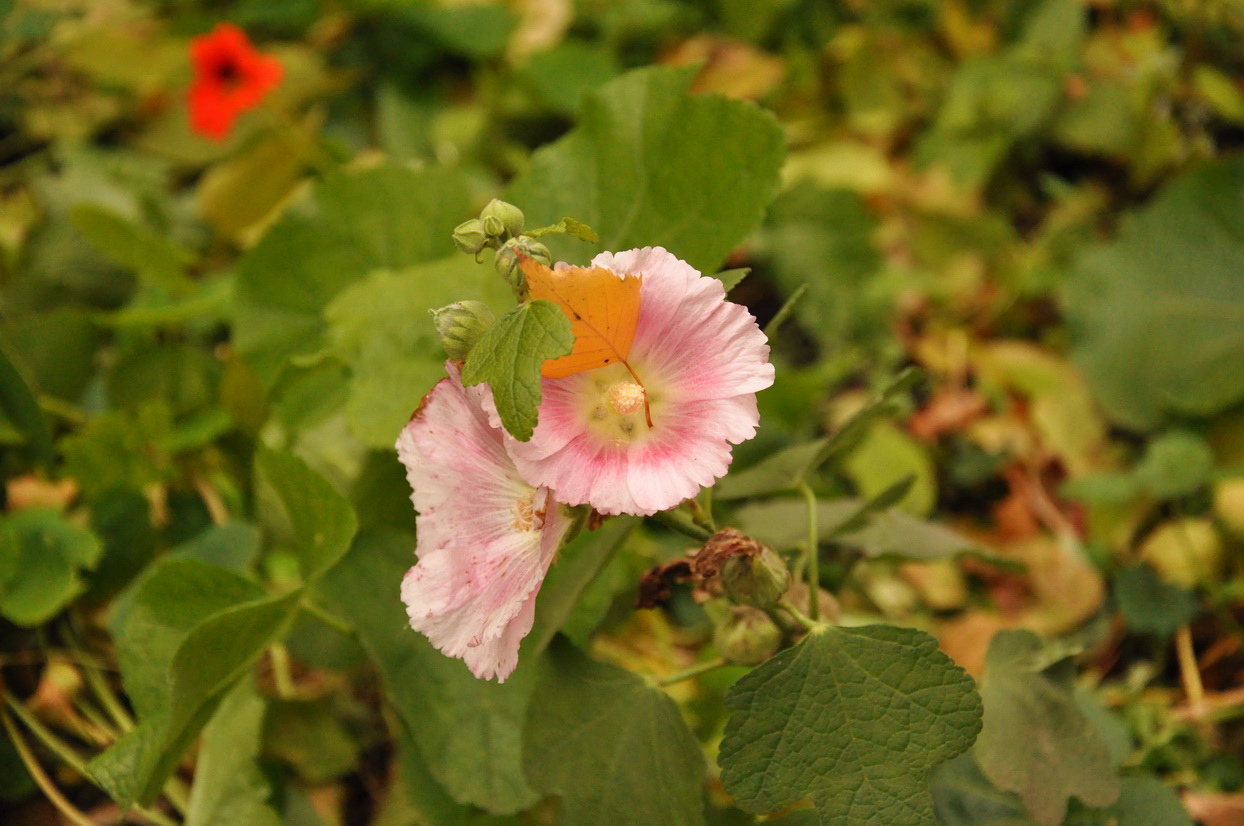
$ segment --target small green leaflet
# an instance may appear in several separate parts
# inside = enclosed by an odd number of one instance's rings
[[[1197,615],[1198,603],[1193,592],[1185,588],[1164,582],[1153,568],[1144,563],[1121,571],[1115,576],[1113,584],[1114,594],[1120,613],[1130,629],[1139,632],[1169,637],[1181,626],[1191,621]]]
[[[971,677],[937,649],[936,639],[919,630],[878,625],[858,628],[824,628],[811,632],[800,644],[777,655],[737,681],[724,700],[731,712],[719,755],[722,784],[741,808],[758,814],[778,811],[805,797],[814,801],[823,824],[853,823],[862,826],[931,826],[935,823],[928,776],[933,767],[969,749],[980,727],[981,704]]]
[[[1102,808],[1116,801],[1120,788],[1108,748],[1078,705],[1074,695],[1075,666],[1067,657],[1052,663],[1040,639],[1028,630],[999,631],[991,642],[986,660],[986,672],[981,691],[984,704],[984,724],[975,751],[982,771],[997,788],[1018,793],[1039,826],[1057,826],[1063,822],[1069,798],[1074,795],[1089,807]]]
[[[18,511],[0,521],[0,615],[20,626],[33,627],[45,622],[58,613],[86,588],[81,574],[83,569],[94,569],[101,555],[101,545],[93,533],[75,524],[59,511],[51,508],[32,508]]]
[[[463,385],[472,386],[484,382],[489,383],[503,426],[515,438],[523,442],[530,439],[537,421],[541,394],[540,371],[544,360],[564,356],[572,351],[574,339],[569,320],[555,304],[543,300],[526,302],[510,310],[490,327],[471,350],[462,373]]]
[[[701,749],[671,698],[636,675],[613,665],[592,661],[563,639],[549,647],[551,665],[533,694],[524,735],[524,769],[536,790],[562,795],[562,826],[648,826],[652,824],[702,825],[704,762]]]
[[[281,500],[294,532],[294,547],[298,555],[304,578],[309,581],[316,579],[339,560],[347,551],[357,528],[357,520],[350,502],[324,478],[309,468],[305,462],[292,454],[263,449],[256,454],[256,467]]]

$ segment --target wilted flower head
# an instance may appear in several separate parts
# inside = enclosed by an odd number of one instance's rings
[[[192,130],[214,140],[222,140],[227,137],[238,115],[256,106],[280,82],[283,73],[282,66],[275,58],[261,54],[253,46],[244,31],[229,22],[221,22],[211,33],[192,39],[190,48],[196,77],[187,94]]]
[[[505,444],[523,478],[556,491],[560,501],[573,505],[588,504],[601,513],[648,515],[674,507],[726,473],[732,459],[732,446],[753,437],[759,419],[755,394],[774,382],[767,340],[745,307],[727,301],[722,283],[700,273],[659,246],[614,253],[601,253],[591,264],[621,275],[641,275],[639,320],[626,364],[612,364],[557,379],[543,378],[539,423],[528,443],[505,437]],[[500,423],[492,407],[493,425]]]
[[[407,572],[400,591],[413,628],[425,634],[445,655],[464,659],[474,676],[504,681],[516,667],[520,642],[532,628],[536,595],[569,524],[547,489],[524,483],[503,446],[501,432],[490,425],[479,401],[486,389],[462,387],[458,365],[448,362],[448,376],[433,388],[397,439],[397,450],[413,489],[412,500],[417,511],[418,563]]]

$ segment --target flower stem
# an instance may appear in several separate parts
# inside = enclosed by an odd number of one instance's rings
[[[787,599],[783,599],[777,603],[777,607],[789,614],[796,624],[802,627],[806,631],[811,631],[818,627],[823,626],[823,623],[813,619],[806,615],[796,606]],[[813,604],[815,604],[815,595],[813,595]]]
[[[269,653],[271,660],[273,677],[278,697],[283,700],[292,700],[297,698],[297,690],[292,675],[290,658],[284,644],[278,642],[269,645]]]
[[[27,771],[40,789],[52,804],[68,821],[76,826],[94,826],[93,821],[66,799],[40,765],[14,723],[6,707],[0,706],[0,722],[18,754]]]
[[[799,489],[803,495],[807,504],[807,563],[810,619],[814,623],[819,622],[819,591],[820,587],[819,570],[819,533],[817,521],[817,502],[815,493],[806,481],[800,481]]]
[[[305,597],[298,605],[305,612],[331,628],[345,635],[349,636],[355,634],[355,628],[349,623],[331,613],[310,599]]]
[[[725,666],[729,663],[723,658],[719,657],[713,660],[703,662],[655,681],[658,687],[664,687],[699,676]]]
[[[712,537],[712,532],[705,527],[695,524],[689,517],[678,511],[664,511],[654,514],[650,518],[668,528],[700,541],[705,541]]]

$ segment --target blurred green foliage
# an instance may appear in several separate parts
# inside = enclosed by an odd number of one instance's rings
[[[147,815],[190,824],[737,823],[794,803],[775,823],[816,822],[806,804],[856,823],[1179,825],[1241,803],[1244,720],[1244,373],[1244,10],[1236,0],[478,0],[0,0],[0,717],[0,820],[46,814],[52,781],[84,812],[135,802]],[[511,292],[490,266],[453,252],[452,229],[495,196],[515,202],[533,227],[573,217],[600,233],[601,246],[554,237],[555,258],[581,263],[599,251],[660,244],[706,273],[750,269],[729,293],[757,316],[769,329],[778,379],[759,399],[763,424],[702,512],[768,541],[806,577],[806,490],[814,496],[822,597],[842,625],[746,673],[734,667],[656,688],[654,681],[714,661],[711,614],[681,585],[661,611],[631,609],[643,570],[680,557],[690,542],[655,523],[615,519],[569,544],[545,585],[519,670],[503,685],[481,682],[408,629],[397,590],[416,543],[409,491],[390,445],[444,367],[427,309],[471,297],[505,314]],[[969,721],[943,737],[866,697],[837,710],[887,743],[855,749],[815,709],[838,701],[817,679],[833,672],[915,693],[872,648],[852,665],[852,640],[929,650],[931,639],[982,683],[984,730],[975,748],[922,775],[967,746]],[[285,68],[282,84],[217,144],[188,127],[189,41],[224,19],[238,24]],[[928,669],[930,703],[962,711],[971,703],[950,667]],[[878,766],[901,766],[885,791],[852,809],[830,780],[862,786]],[[1026,747],[1045,736],[1064,771],[1037,790]],[[813,733],[797,749],[764,739],[786,725]],[[925,380],[890,385],[911,365]]]

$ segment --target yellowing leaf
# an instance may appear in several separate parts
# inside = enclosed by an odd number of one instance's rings
[[[636,275],[619,276],[611,271],[597,267],[554,270],[528,258],[523,258],[521,264],[532,299],[549,301],[557,305],[570,321],[575,338],[573,350],[566,356],[544,361],[541,372],[545,378],[562,378],[590,369],[626,362],[635,333],[639,316],[641,277]]]

